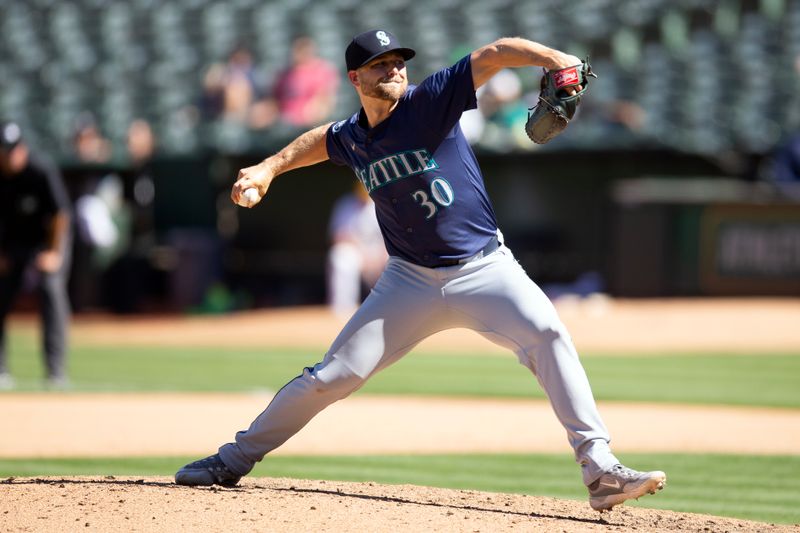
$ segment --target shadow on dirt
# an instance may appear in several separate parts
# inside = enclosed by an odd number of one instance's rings
[[[139,485],[157,487],[166,487],[177,486],[171,482],[160,482],[142,479],[131,480],[127,479],[117,479],[113,476],[106,476],[102,479],[70,479],[64,478],[60,479],[52,478],[31,478],[19,479],[12,477],[0,480],[0,485],[4,484],[29,485],[55,485],[59,486],[74,485],[110,485],[133,486]]]
[[[524,512],[469,505],[450,504],[432,501],[421,501],[389,496],[379,496],[344,492],[340,490],[312,489],[292,487],[287,488],[252,487],[250,488],[272,490],[280,492],[307,493],[376,501],[450,509],[502,514],[507,516],[516,515],[522,517],[544,518],[602,525],[614,525],[601,517],[597,519],[591,519],[560,515],[555,515],[533,512]]]

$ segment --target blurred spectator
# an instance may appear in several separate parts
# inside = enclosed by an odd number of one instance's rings
[[[375,212],[375,206],[361,182],[355,184],[354,190],[338,199],[333,208],[329,225],[331,244],[328,254],[327,277],[328,301],[331,308],[336,314],[344,318],[349,317],[362,301],[362,284],[371,289],[382,272],[388,258]]]
[[[468,140],[485,148],[500,151],[509,151],[519,148],[530,148],[531,144],[524,129],[524,125],[527,119],[527,108],[522,98],[522,84],[517,74],[512,69],[503,69],[477,91],[478,110],[464,113],[460,124]]]
[[[307,126],[319,124],[330,116],[336,100],[336,96],[340,81],[338,71],[332,64],[318,56],[315,42],[309,37],[298,37],[292,44],[290,65],[279,74],[273,92],[273,97],[276,102],[281,121],[292,126]]]
[[[786,142],[777,149],[774,156],[773,169],[773,177],[776,182],[800,182],[800,132],[790,136],[787,142]]]
[[[6,365],[5,342],[5,320],[19,291],[31,280],[38,287],[41,317],[43,325],[43,345],[48,385],[59,388],[66,385],[65,359],[70,313],[66,284],[70,263],[70,208],[68,196],[60,174],[55,167],[32,154],[18,125],[12,122],[2,122],[0,126],[0,388],[12,388],[13,382]]]
[[[240,46],[233,50],[229,57],[225,67],[224,82],[223,113],[226,118],[242,122],[247,122],[250,106],[259,98],[259,89],[252,54],[247,48]]]
[[[484,116],[479,109],[472,109],[464,112],[460,118],[459,125],[468,142],[472,145],[478,144],[483,134],[486,123]]]
[[[112,158],[112,144],[109,139],[105,138],[102,134],[93,116],[90,113],[86,112],[78,116],[73,132],[73,147],[75,155],[79,161],[87,163],[107,163]]]
[[[800,201],[800,130],[790,133],[787,139],[774,150],[771,158],[767,159],[768,165],[766,172],[767,176],[784,196],[795,201]],[[800,54],[796,54],[793,63],[793,74],[795,85],[800,79]]]
[[[75,311],[85,311],[99,306],[103,295],[101,279],[103,273],[122,245],[122,233],[115,220],[115,215],[122,205],[122,183],[120,177],[112,172],[99,177],[91,177],[83,180],[81,189],[75,200],[75,220],[76,236],[73,248],[73,269],[69,284],[72,306]]]
[[[630,146],[642,141],[654,133],[645,130],[647,115],[646,111],[636,102],[624,99],[602,100],[589,98],[582,101],[578,111],[582,123],[587,123],[582,129],[585,134],[591,132],[594,137],[601,139],[606,146]]]
[[[203,91],[198,105],[203,120],[221,120],[258,129],[269,126],[277,120],[277,113],[274,102],[263,94],[263,84],[259,73],[255,66],[251,52],[245,46],[238,46],[230,55],[226,63],[215,63],[209,66],[203,77]]]
[[[97,183],[84,192],[76,201],[76,227],[78,231],[78,237],[94,249],[105,251],[109,251],[116,248],[121,236],[119,229],[115,223],[113,214],[119,211],[123,204],[123,189],[121,179],[115,174],[108,174]]]
[[[778,147],[773,156],[770,176],[778,189],[787,197],[800,201],[800,131],[790,136],[785,143]]]
[[[127,151],[130,164],[130,171],[125,182],[123,195],[115,190],[114,182],[110,182],[104,187],[98,187],[97,194],[105,203],[111,223],[115,226],[119,237],[113,248],[95,251],[95,264],[105,262],[103,302],[111,311],[118,313],[130,313],[139,311],[142,303],[148,292],[150,270],[149,257],[156,244],[154,213],[155,189],[152,166],[152,160],[156,150],[156,140],[150,124],[142,118],[133,121],[127,131]]]
[[[626,132],[631,133],[638,133],[642,131],[645,124],[646,114],[643,108],[635,102],[627,100],[616,100],[607,106],[608,110],[608,114],[606,117],[606,124],[611,128],[620,128]]]
[[[153,211],[153,206],[155,198],[155,186],[152,168],[152,160],[156,150],[156,138],[149,123],[143,119],[136,119],[130,125],[127,132],[127,147],[128,155],[131,165],[131,179],[125,193],[126,198],[132,198],[134,207],[133,218],[133,238],[143,237],[150,238],[154,230]]]
[[[127,131],[127,147],[128,155],[134,167],[140,167],[148,163],[154,154],[155,148],[155,138],[150,124],[145,119],[136,119],[130,125]]]
[[[522,120],[523,125],[527,117],[527,108],[521,100],[522,92],[522,83],[517,74],[511,69],[503,69],[494,76],[484,87],[479,99],[479,107],[484,115],[488,120],[506,128],[512,127],[517,121]],[[523,115],[525,119],[520,119]]]
[[[219,63],[212,63],[206,70],[203,76],[203,83],[202,92],[198,104],[199,111],[203,120],[215,120],[223,116],[225,107],[225,68],[223,64]]]
[[[82,311],[92,307],[99,303],[100,294],[99,285],[99,272],[96,267],[94,256],[96,250],[109,250],[116,246],[118,235],[115,226],[110,220],[106,203],[97,196],[98,185],[109,176],[119,181],[117,174],[109,174],[107,166],[112,157],[112,143],[104,137],[93,115],[89,112],[83,112],[76,120],[73,136],[73,151],[80,164],[71,183],[75,200],[75,219],[76,237],[73,245],[72,258],[72,272],[68,282],[73,311]]]

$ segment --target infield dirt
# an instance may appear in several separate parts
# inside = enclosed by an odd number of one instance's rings
[[[797,532],[798,528],[703,515],[620,507],[602,515],[590,509],[587,503],[528,496],[430,488],[416,486],[258,478],[245,479],[237,489],[176,487],[169,478],[109,478],[20,478],[0,481],[0,515],[3,519],[3,531],[144,531],[157,532],[202,531],[251,532],[335,532],[340,533],[389,532],[569,532],[632,531]]]

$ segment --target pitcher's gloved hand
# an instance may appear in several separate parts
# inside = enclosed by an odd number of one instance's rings
[[[558,135],[564,130],[574,115],[583,95],[587,90],[589,77],[598,77],[593,73],[587,57],[581,64],[557,70],[545,71],[541,81],[541,87],[538,104],[530,109],[525,129],[530,139],[537,144],[545,144]]]

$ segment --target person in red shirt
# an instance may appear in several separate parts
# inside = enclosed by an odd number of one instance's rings
[[[273,96],[278,108],[280,119],[283,123],[293,126],[304,126],[317,125],[329,117],[335,104],[336,96],[340,81],[338,71],[332,64],[318,56],[315,42],[309,37],[299,37],[292,43],[291,64],[279,74],[273,92]]]

